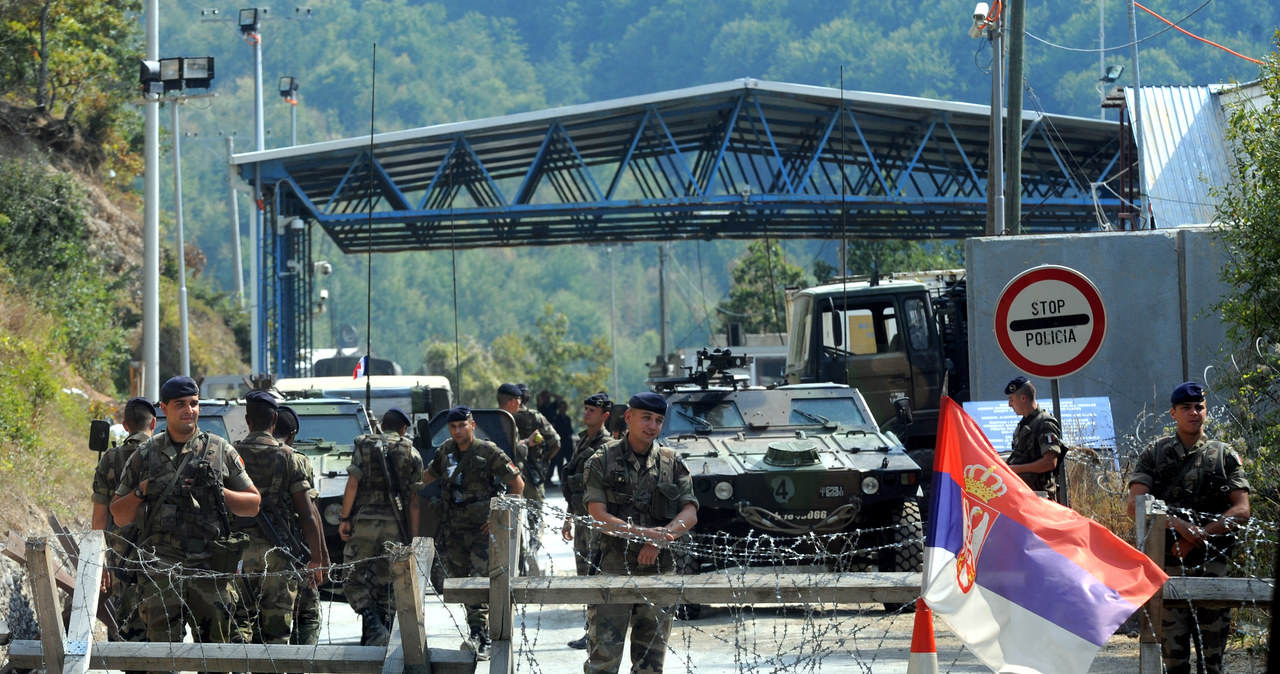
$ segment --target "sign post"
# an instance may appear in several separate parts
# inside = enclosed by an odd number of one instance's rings
[[[1024,271],[1009,282],[1000,294],[995,311],[995,333],[1000,349],[1014,366],[1032,376],[1050,379],[1055,418],[1061,419],[1058,379],[1076,372],[1089,363],[1099,350],[1105,336],[1107,319],[1101,295],[1091,281],[1078,271],[1058,265],[1044,265]],[[1068,506],[1065,461],[1059,461],[1058,473],[1060,477],[1059,502]]]

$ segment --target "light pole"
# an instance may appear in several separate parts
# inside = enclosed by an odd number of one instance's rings
[[[261,171],[255,162],[253,191],[255,201],[254,216],[251,222],[249,239],[251,252],[250,279],[251,358],[251,369],[255,376],[262,373],[261,346],[260,303],[261,288],[260,269],[261,248],[260,244],[261,234],[264,228],[264,206],[262,196]],[[255,119],[255,151],[260,152],[265,150],[262,90],[262,58],[260,28],[260,21],[265,11],[258,8],[246,8],[239,11],[239,27],[244,38],[253,48]]]
[[[163,58],[158,61],[144,60],[141,65],[140,79],[145,93],[153,95],[174,90],[183,91],[188,87],[208,89],[213,79],[215,70],[213,57],[185,58]],[[172,129],[174,139],[173,158],[175,211],[179,276],[179,302],[182,374],[190,376],[190,362],[185,253],[181,180],[181,133],[178,109],[183,100],[194,96],[179,95],[165,98],[170,105]]]
[[[279,92],[282,98],[291,105],[291,146],[296,146],[297,142],[296,127],[297,129],[297,103],[298,105],[297,93],[299,86],[299,82],[296,77],[288,76],[282,76],[279,81]]]

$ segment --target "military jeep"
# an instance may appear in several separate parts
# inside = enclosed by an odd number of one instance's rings
[[[700,505],[692,555],[685,571],[696,571],[707,565],[773,564],[820,565],[836,570],[856,570],[872,566],[884,571],[920,571],[923,563],[923,527],[919,502],[921,470],[893,435],[881,432],[859,390],[837,384],[803,384],[772,388],[748,387],[726,370],[741,367],[740,356],[721,350],[700,355],[697,368],[687,377],[650,381],[667,396],[668,407],[660,440],[675,450],[689,469]],[[707,550],[723,550],[727,544],[729,553],[707,555]]]

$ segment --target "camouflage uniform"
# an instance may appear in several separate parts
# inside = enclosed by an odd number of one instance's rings
[[[481,532],[481,527],[489,521],[490,499],[505,492],[505,486],[519,476],[519,471],[507,455],[492,442],[475,438],[465,451],[460,451],[455,441],[450,439],[443,443],[425,472],[440,483],[442,490],[443,512],[439,537],[442,543],[443,560],[448,577],[487,577],[489,573],[489,534]],[[488,604],[473,604],[466,607],[468,625],[473,633],[488,634]]]
[[[1130,482],[1147,486],[1154,497],[1161,499],[1170,507],[1188,509],[1191,513],[1175,513],[1180,517],[1202,526],[1219,518],[1230,506],[1229,493],[1238,489],[1249,490],[1250,486],[1242,470],[1240,456],[1223,443],[1203,438],[1191,448],[1185,448],[1176,435],[1162,438],[1140,454]],[[1162,659],[1167,672],[1177,674],[1191,671],[1191,642],[1195,641],[1200,660],[1196,668],[1214,674],[1222,671],[1222,660],[1230,629],[1230,609],[1165,605],[1162,626]],[[1197,547],[1180,560],[1171,553],[1172,544],[1177,540],[1176,534],[1171,537],[1164,561],[1165,571],[1171,575],[1216,577],[1228,575],[1230,555],[1236,541],[1232,534],[1215,535],[1202,547]]]
[[[146,630],[138,611],[138,588],[132,562],[136,560],[133,548],[137,530],[134,523],[119,529],[115,524],[108,508],[105,538],[108,548],[107,562],[112,578],[108,600],[114,607],[113,613],[119,638],[123,641],[145,641]],[[94,475],[91,499],[93,503],[109,507],[126,465],[133,453],[151,437],[145,432],[131,434],[120,444],[105,451],[100,459]]]
[[[517,428],[517,441],[527,439],[536,431],[540,431],[543,442],[527,445],[527,454],[521,469],[525,482],[523,496],[527,502],[527,523],[529,534],[521,562],[521,573],[538,574],[536,555],[541,546],[542,504],[545,498],[545,483],[549,478],[551,458],[559,451],[560,439],[552,424],[540,412],[530,409],[522,403],[514,417]]]
[[[229,643],[234,602],[230,576],[221,571],[231,553],[223,544],[230,532],[214,504],[221,491],[198,477],[188,489],[181,484],[184,477],[192,476],[198,460],[209,461],[211,472],[221,476],[222,486],[237,492],[254,486],[237,451],[221,437],[198,430],[181,446],[174,445],[166,431],[158,434],[140,446],[127,463],[115,494],[122,496],[133,492],[143,480],[149,480],[146,496],[138,512],[139,542],[146,578],[140,578],[140,613],[150,642],[182,642],[184,634],[184,618],[191,623],[197,642]]]
[[[1046,453],[1056,453],[1060,461],[1063,455],[1061,443],[1061,434],[1059,422],[1045,408],[1039,407],[1020,419],[1014,432],[1012,442],[1012,452],[1008,459],[1008,465],[1013,466],[1030,463],[1039,459]],[[1019,473],[1020,477],[1034,490],[1045,492],[1049,499],[1056,499],[1057,489],[1055,469],[1042,473]]]
[[[579,433],[573,454],[564,466],[562,488],[570,515],[576,518],[573,525],[575,561],[577,575],[592,575],[599,571],[599,561],[598,530],[580,519],[588,515],[586,507],[582,500],[585,492],[585,468],[588,460],[601,448],[613,440],[610,435],[603,427],[595,434],[587,438],[589,430],[584,430]]]
[[[234,517],[233,528],[246,534],[249,540],[241,556],[241,567],[237,580],[245,621],[237,626],[247,643],[286,644],[291,633],[294,608],[301,576],[306,571],[279,546],[283,542],[287,542],[296,521],[296,510],[292,498],[293,493],[310,490],[311,486],[298,454],[266,432],[254,431],[234,445],[245,463],[245,469],[261,493],[261,511],[257,517]],[[284,541],[271,539],[259,523],[259,518],[267,518]],[[293,550],[293,554],[302,554],[304,550]]]
[[[688,470],[671,449],[655,443],[645,456],[636,456],[625,436],[595,453],[586,464],[584,503],[604,502],[610,514],[644,528],[667,526],[687,503],[697,504]],[[585,673],[619,672],[624,642],[630,627],[632,673],[648,674],[662,671],[675,607],[660,607],[649,604],[601,604],[589,606],[588,659],[584,666]],[[601,573],[624,575],[652,575],[675,572],[675,562],[670,548],[663,548],[655,565],[639,566],[638,557],[643,544],[629,539],[601,534]]]
[[[294,608],[292,632],[289,643],[296,645],[318,645],[321,628],[320,605],[320,589],[309,580],[300,585]],[[295,454],[300,458],[308,483],[312,486],[308,493],[308,498],[314,501],[319,498],[319,491],[315,487],[314,470],[309,457],[299,452]],[[298,528],[298,536],[302,536],[300,523],[295,522]],[[312,551],[313,556],[320,551]],[[325,543],[321,535],[321,544]],[[323,527],[322,522],[317,525]]]
[[[423,465],[420,455],[409,438],[393,433],[378,435],[361,435],[355,439],[351,465],[347,469],[350,479],[358,481],[358,489],[352,513],[351,536],[344,547],[344,560],[354,564],[344,583],[344,594],[349,605],[357,614],[376,609],[385,625],[391,626],[394,607],[390,568],[383,547],[384,542],[398,541],[408,544],[402,537],[398,514],[392,501],[393,491],[398,494],[406,511],[402,523],[406,531],[409,525],[407,509],[410,505],[410,496],[419,492],[424,486],[422,481]],[[383,451],[388,466],[399,480],[394,489],[375,452],[379,438],[383,441]]]

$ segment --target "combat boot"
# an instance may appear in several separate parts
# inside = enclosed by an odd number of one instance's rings
[[[469,639],[462,645],[466,648],[475,652],[477,661],[488,661],[490,658],[490,652],[491,640],[486,629],[476,626],[472,626]]]
[[[389,643],[390,634],[378,610],[374,609],[367,609],[361,613],[362,617],[362,632],[361,645],[385,647]]]

